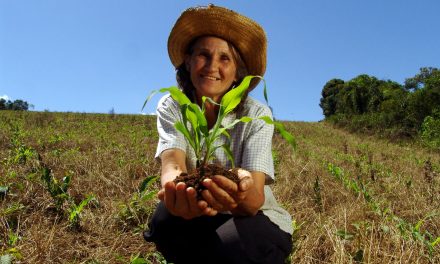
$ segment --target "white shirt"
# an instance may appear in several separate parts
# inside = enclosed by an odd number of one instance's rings
[[[264,188],[265,196],[265,201],[261,209],[266,216],[274,223],[278,225],[283,231],[292,234],[292,220],[290,214],[278,205],[270,187],[267,185],[274,181],[274,169],[272,153],[272,138],[274,129],[273,125],[266,124],[263,120],[254,120],[247,123],[237,123],[229,132],[231,137],[230,147],[233,154],[235,166],[250,171],[257,171],[265,173],[266,177],[266,184]],[[194,151],[185,139],[183,135],[174,128],[175,123],[182,120],[179,104],[172,99],[170,95],[164,95],[158,103],[157,112],[157,124],[159,140],[155,157],[160,161],[160,155],[165,149],[176,148],[183,150],[186,154],[186,163],[188,172],[195,168],[196,158]],[[246,116],[254,118],[264,116],[272,116],[270,109],[265,105],[248,96],[243,106],[242,110],[238,113],[230,113],[223,119],[222,124],[224,126],[241,117]],[[231,164],[223,150],[219,148],[215,151],[213,162],[221,165],[228,169],[231,168]],[[223,135],[215,144],[220,145],[225,144],[227,139]]]

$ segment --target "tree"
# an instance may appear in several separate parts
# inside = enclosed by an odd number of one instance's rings
[[[338,93],[342,90],[344,85],[344,81],[340,79],[332,79],[325,84],[321,93],[322,96],[320,100],[320,104],[319,104],[323,111],[324,117],[328,117],[336,113],[337,109]]]
[[[7,105],[6,105],[7,103],[5,99],[4,98],[0,98],[0,110],[5,110],[7,109]]]
[[[438,68],[428,67],[422,67],[421,69],[420,67],[420,72],[413,77],[405,79],[405,89],[406,89],[413,92],[424,87],[427,81],[429,82],[429,78],[430,79],[434,76],[438,76],[439,73],[440,75],[440,71]]]
[[[27,111],[31,105],[27,102],[19,99],[14,101],[13,102],[9,100],[7,102],[4,98],[0,99],[0,110],[16,110]]]

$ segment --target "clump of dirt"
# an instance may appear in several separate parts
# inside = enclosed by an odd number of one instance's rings
[[[184,182],[187,187],[192,187],[196,190],[198,199],[201,199],[201,193],[205,188],[202,183],[204,179],[211,178],[216,175],[222,175],[238,184],[240,180],[238,176],[238,167],[231,170],[228,170],[216,164],[208,164],[197,168],[189,174],[187,173],[182,173],[174,179],[174,183]]]

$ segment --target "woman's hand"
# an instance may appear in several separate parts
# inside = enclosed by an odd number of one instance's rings
[[[185,219],[190,219],[204,215],[212,216],[216,215],[218,211],[213,209],[209,207],[206,201],[201,200],[197,202],[197,197],[196,190],[191,187],[186,187],[185,183],[181,182],[177,184],[171,181],[165,183],[163,188],[158,192],[158,198],[163,201],[170,213],[176,216],[179,216]]]
[[[202,192],[202,196],[206,200],[207,204],[217,211],[230,211],[234,214],[253,215],[255,214],[261,206],[264,199],[264,194],[263,190],[264,184],[264,174],[256,172],[251,174],[250,172],[239,168],[238,173],[240,181],[238,184],[223,176],[219,175],[212,177],[212,179],[205,179],[203,184],[207,189]]]

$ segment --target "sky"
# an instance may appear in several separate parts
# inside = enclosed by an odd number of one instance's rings
[[[269,104],[273,109],[275,118],[282,120],[315,122],[323,119],[322,110],[319,106],[322,88],[328,80],[337,78],[347,81],[361,74],[367,74],[385,80],[389,79],[400,83],[418,73],[421,67],[440,67],[440,1],[436,0],[271,0],[198,1],[144,0],[0,0],[0,97],[9,100],[22,99],[33,105],[35,111],[77,112],[100,113],[140,114],[142,106],[150,91],[164,87],[176,85],[175,72],[167,53],[167,41],[169,33],[179,15],[188,7],[212,3],[232,9],[247,16],[256,21],[265,29],[268,40],[267,69],[264,77],[267,84]],[[159,94],[144,108],[144,113],[154,113]],[[263,90],[260,84],[250,95],[263,101]]]

